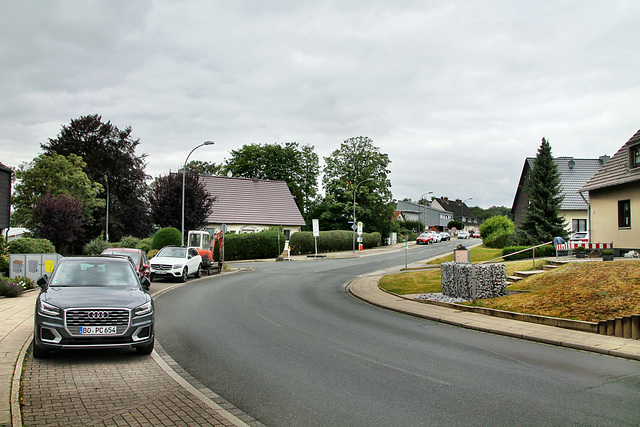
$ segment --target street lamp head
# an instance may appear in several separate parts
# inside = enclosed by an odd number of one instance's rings
[[[203,145],[212,145],[216,144],[212,141],[208,140],[204,142]]]

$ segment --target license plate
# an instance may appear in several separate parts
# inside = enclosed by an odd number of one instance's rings
[[[80,326],[79,329],[79,334],[94,335],[107,335],[116,334],[117,332],[116,326]]]

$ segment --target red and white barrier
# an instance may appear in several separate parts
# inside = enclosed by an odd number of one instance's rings
[[[578,247],[584,247],[585,249],[592,250],[609,249],[613,249],[613,243],[596,243],[577,242],[573,242],[568,244],[571,245],[572,250]],[[560,246],[565,246],[563,245],[557,245]]]

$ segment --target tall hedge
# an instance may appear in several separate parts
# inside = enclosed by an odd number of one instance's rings
[[[345,230],[334,230],[330,231],[320,231],[317,244],[319,253],[353,250],[353,232]],[[298,232],[291,235],[290,243],[291,251],[294,255],[315,253],[315,246],[314,237],[312,232]],[[381,234],[377,232],[372,233],[362,233],[363,242],[362,243],[364,248],[373,248],[381,245]]]
[[[257,233],[229,234],[224,234],[224,249],[225,261],[256,259],[275,258],[281,254],[284,249],[285,237],[283,233],[277,230],[268,230]],[[220,260],[219,248],[217,244],[214,251],[214,260]]]

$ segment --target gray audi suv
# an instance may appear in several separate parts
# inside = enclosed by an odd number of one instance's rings
[[[152,298],[148,293],[150,283],[146,276],[140,279],[129,261],[122,257],[96,256],[98,257],[68,257],[60,259],[50,277],[44,275],[36,282],[42,289],[36,301],[34,323],[33,356],[37,358],[46,357],[50,350],[100,348],[135,348],[140,354],[151,354],[154,346],[154,307]]]

